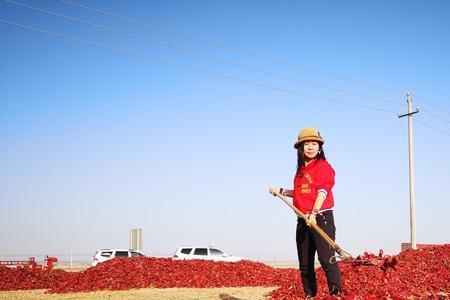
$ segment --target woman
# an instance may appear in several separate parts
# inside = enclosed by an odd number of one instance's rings
[[[319,132],[313,128],[305,128],[300,131],[298,139],[294,146],[297,150],[297,169],[294,180],[294,190],[272,187],[268,190],[274,196],[278,193],[293,198],[293,205],[306,214],[308,221],[298,217],[296,233],[297,250],[302,283],[306,298],[314,297],[317,293],[317,286],[314,265],[316,250],[321,265],[326,275],[330,295],[336,295],[342,290],[340,269],[337,264],[332,264],[328,261],[334,254],[334,250],[330,248],[325,240],[308,225],[312,223],[316,224],[335,241],[335,228],[333,214],[334,201],[332,192],[335,174],[334,170],[326,160],[323,148],[324,141]]]

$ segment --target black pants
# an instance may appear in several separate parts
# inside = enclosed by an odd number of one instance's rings
[[[297,253],[298,253],[299,265],[303,287],[306,296],[316,296],[317,290],[316,276],[314,267],[315,253],[317,250],[319,261],[326,275],[329,290],[330,294],[336,294],[340,292],[342,288],[340,270],[337,264],[331,264],[328,259],[336,254],[334,250],[330,248],[326,241],[316,232],[306,224],[305,220],[298,218],[296,233]],[[331,210],[316,216],[317,225],[335,241],[335,227],[333,213]]]

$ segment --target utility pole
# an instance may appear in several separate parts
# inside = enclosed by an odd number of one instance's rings
[[[412,115],[419,112],[418,107],[413,113],[412,108],[412,103],[411,94],[407,92],[407,97],[408,113],[401,115],[397,114],[399,118],[407,116],[408,118],[408,135],[409,157],[409,181],[410,203],[410,224],[411,246],[412,249],[417,249],[416,238],[415,215],[415,200],[414,177],[414,171],[413,148],[413,138]]]

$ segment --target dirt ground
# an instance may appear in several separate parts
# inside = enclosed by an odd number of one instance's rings
[[[79,299],[83,300],[92,299],[114,299],[135,300],[139,299],[158,300],[162,299],[173,300],[183,300],[187,299],[206,300],[214,299],[225,300],[262,300],[267,299],[264,295],[276,288],[250,287],[244,287],[242,288],[210,288],[206,289],[180,288],[156,289],[152,288],[148,289],[140,289],[124,291],[102,291],[87,293],[57,294],[45,294],[45,290],[20,291],[0,292],[0,299],[27,300],[39,300],[43,299],[54,300],[72,300]]]

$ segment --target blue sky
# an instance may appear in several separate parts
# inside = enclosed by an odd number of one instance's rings
[[[450,3],[446,1],[280,1],[78,1],[77,3],[230,47],[304,67],[387,87],[394,90],[382,89],[271,62],[96,13],[55,0],[41,1],[19,0],[25,4],[206,54],[285,76],[375,98],[354,96],[241,68],[37,12],[2,0],[0,4],[0,19],[101,44],[138,54],[254,82],[276,88],[272,89],[209,75],[0,23],[1,46],[0,91],[0,251],[5,254],[61,254],[68,253],[89,254],[101,247],[128,247],[128,228],[143,227],[144,251],[150,255],[170,255],[180,244],[212,244],[238,255],[264,259],[295,260],[295,216],[282,202],[268,195],[267,188],[272,185],[290,188],[295,170],[296,154],[292,146],[300,128],[316,126],[326,139],[325,152],[337,175],[335,188],[337,240],[341,247],[355,254],[365,250],[398,253],[401,242],[409,242],[409,215],[407,122],[394,114],[406,112],[406,91],[413,93],[414,106],[424,110],[414,117],[434,129],[414,123],[417,240],[421,243],[450,243],[449,195],[444,188],[450,181],[450,87]],[[383,112],[325,101],[275,89],[279,89],[388,110]]]

